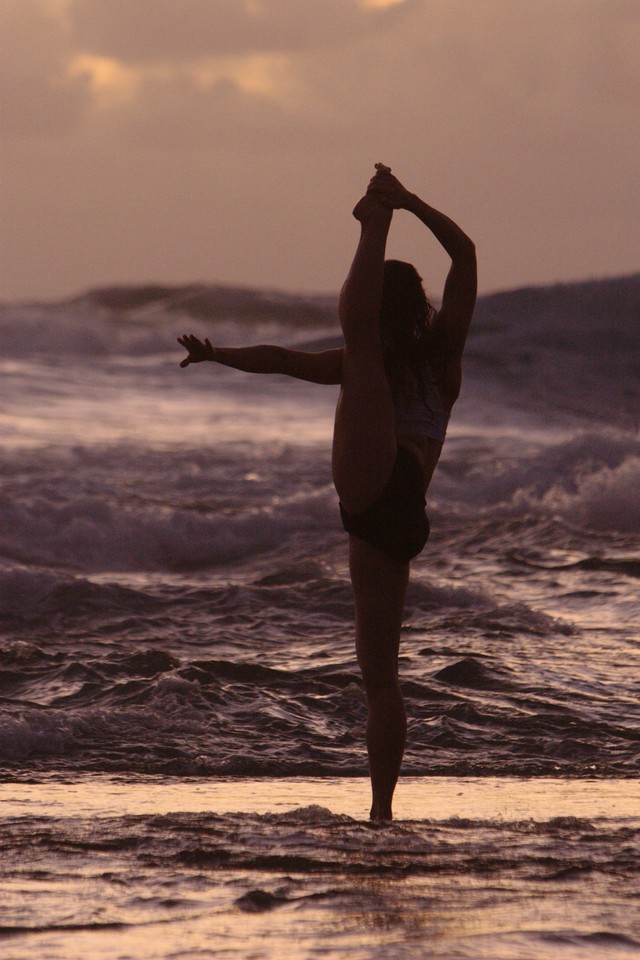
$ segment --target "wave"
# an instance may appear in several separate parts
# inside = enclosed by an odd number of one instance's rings
[[[72,576],[52,570],[6,565],[0,566],[0,622],[22,621],[26,623],[72,614],[76,616],[90,614],[126,612],[132,617],[152,613],[166,602],[149,591],[138,590],[116,583],[96,583],[82,577]]]
[[[222,345],[274,342],[309,350],[327,349],[342,342],[335,320],[335,305],[322,298],[306,298],[239,289],[213,287],[199,290],[196,300],[192,288],[121,288],[94,292],[68,303],[0,307],[0,352],[9,387],[16,399],[11,409],[18,420],[8,420],[8,429],[19,432],[25,408],[32,400],[39,416],[46,419],[47,399],[67,416],[74,402],[88,390],[78,360],[92,360],[96,375],[96,402],[110,424],[113,410],[122,410],[125,396],[145,410],[168,390],[180,390],[175,399],[205,389],[205,377],[175,377],[180,352],[175,337],[189,330]],[[640,403],[640,341],[637,320],[640,310],[640,275],[616,280],[507,292],[480,298],[465,357],[465,386],[453,420],[454,431],[460,424],[477,422],[490,431],[494,423],[508,424],[526,434],[535,426],[606,423],[631,433],[638,431]],[[218,370],[216,382],[233,397],[256,390],[255,378],[229,376],[231,372]],[[185,312],[187,303],[201,303],[202,309]],[[66,375],[70,364],[78,371],[75,379]],[[30,393],[24,390],[25,377],[32,386]]]
[[[327,488],[302,495],[294,494],[280,498],[273,505],[240,507],[232,514],[216,513],[215,508],[192,510],[162,505],[135,505],[110,504],[100,497],[70,498],[69,503],[36,497],[31,503],[18,504],[9,498],[0,498],[0,551],[5,558],[25,564],[65,567],[78,570],[148,570],[191,571],[236,562],[275,548],[284,541],[297,539],[302,531],[310,537],[321,533],[332,515],[336,538],[340,535],[333,494]]]
[[[637,318],[640,312],[640,272],[632,275],[579,282],[522,288],[490,294],[479,298],[474,316],[477,335],[503,335],[517,331],[518,345],[531,345],[550,350],[561,350],[571,353],[608,349],[612,351],[634,348],[638,343]]]
[[[473,818],[403,820],[382,825],[336,813],[316,803],[281,813],[172,814],[97,818],[90,822],[86,817],[62,818],[55,822],[26,816],[8,825],[8,840],[19,853],[32,850],[34,830],[43,851],[74,850],[77,855],[125,851],[129,863],[173,870],[178,865],[209,869],[223,866],[225,870],[260,871],[262,887],[251,887],[236,898],[235,906],[246,912],[260,912],[313,897],[339,897],[344,883],[319,893],[308,890],[308,877],[337,874],[342,881],[352,875],[457,877],[478,875],[486,888],[486,875],[504,872],[513,882],[527,878],[539,884],[579,875],[638,880],[638,861],[631,852],[639,830],[620,821],[565,817],[545,821]],[[589,941],[630,946],[637,942],[622,936],[599,933],[575,936],[576,943]],[[306,874],[306,881],[294,886],[291,875]]]
[[[231,446],[217,449],[215,458],[206,450],[149,451],[136,448],[77,448],[69,453],[39,453],[37,463],[31,453],[15,454],[10,467],[12,478],[0,500],[0,556],[10,563],[86,572],[105,571],[197,571],[256,558],[274,551],[308,556],[311,542],[316,553],[329,554],[344,547],[333,487],[318,472],[317,453],[284,449],[259,463],[260,483],[246,481],[246,453]],[[473,439],[453,438],[447,446],[429,494],[429,512],[437,529],[473,516],[476,535],[482,532],[495,546],[517,537],[523,550],[540,544],[541,527],[554,518],[583,531],[635,534],[640,530],[640,440],[632,435],[605,430],[580,434],[557,443],[511,451],[488,445],[485,454],[479,452]]]
[[[532,447],[525,444],[507,443],[502,451],[487,443],[484,450],[479,450],[475,440],[462,438],[448,443],[430,492],[431,505],[445,516],[473,510],[478,518],[517,516],[559,517],[581,529],[599,531],[614,531],[635,533],[640,531],[640,439],[634,434],[604,428],[599,431],[580,431],[571,438]]]
[[[197,286],[193,287],[117,287],[94,290],[78,298],[59,303],[0,305],[0,351],[3,358],[64,357],[107,357],[133,354],[137,357],[177,351],[176,337],[187,329],[205,336],[215,336],[220,343],[249,342],[279,336],[289,340],[309,337],[313,330],[336,326],[336,298],[291,295],[243,288]]]
[[[353,709],[345,713],[345,720],[357,725],[360,736],[331,743],[313,731],[314,725],[326,726],[327,718],[318,713],[303,724],[292,720],[302,709],[280,708],[281,720],[270,715],[268,701],[221,709],[209,702],[206,710],[202,705],[202,692],[182,678],[159,681],[150,704],[68,708],[21,707],[14,701],[10,717],[0,711],[0,768],[9,774],[26,768],[32,773],[84,771],[198,777],[278,777],[367,776],[367,766],[364,751],[364,717]],[[564,712],[551,720],[513,726],[483,710],[459,707],[442,713],[437,705],[428,733],[415,742],[417,725],[413,723],[412,748],[405,756],[403,770],[406,775],[438,776],[595,777],[638,776],[638,751],[630,734],[621,733],[615,723],[591,734],[572,712]],[[223,711],[233,715],[234,732],[223,719]],[[355,679],[348,699],[355,700],[358,689]],[[258,718],[262,728],[261,738],[253,729]],[[565,724],[573,728],[570,736],[566,735]],[[416,707],[409,696],[409,707]]]
[[[349,585],[326,578],[305,586],[294,599],[298,615],[289,617],[284,608],[274,633],[263,625],[264,608],[284,602],[269,586],[255,583],[242,590],[204,588],[198,604],[191,597],[185,618],[185,597],[151,598],[138,618],[132,608],[94,621],[87,639],[85,621],[74,622],[70,612],[47,623],[40,641],[11,641],[0,646],[4,696],[0,702],[0,761],[8,768],[113,771],[196,776],[321,776],[366,775],[363,736],[366,709],[347,622],[351,613]],[[527,630],[523,617],[516,630],[524,665],[503,655],[513,609],[507,605],[482,612],[482,623],[460,612],[458,650],[449,649],[450,630],[442,636],[442,617],[457,617],[453,608],[432,610],[430,628],[419,632],[409,616],[400,667],[410,723],[404,769],[407,774],[484,775],[638,775],[639,736],[634,723],[635,702],[619,687],[609,686],[607,696],[591,698],[576,677],[554,676],[543,659],[539,665],[525,655],[543,638],[553,645],[563,634],[551,617]],[[166,637],[163,645],[150,643],[159,628]],[[335,608],[327,612],[327,597]]]
[[[90,777],[63,783],[51,799],[49,782],[18,786],[19,813],[4,818],[0,847],[5,896],[0,938],[13,958],[33,957],[41,943],[50,955],[80,956],[87,938],[101,955],[146,956],[153,940],[153,957],[219,955],[230,958],[328,955],[368,957],[555,957],[558,953],[584,957],[635,956],[640,945],[634,905],[639,875],[637,817],[624,819],[615,808],[604,816],[547,818],[552,805],[536,809],[525,798],[518,820],[508,799],[500,813],[496,797],[504,798],[513,782],[496,791],[495,780],[484,785],[459,783],[439,792],[442,813],[429,798],[434,780],[410,787],[414,817],[387,823],[365,821],[366,786],[340,784],[337,794],[318,781],[288,786],[287,806],[297,799],[298,807],[285,813],[185,812],[200,785],[163,777],[155,786],[174,794],[176,808],[147,803],[134,814],[129,781],[114,793],[113,778]],[[109,816],[69,812],[88,792],[111,799]],[[278,785],[266,781],[241,788],[255,790],[261,808],[281,809]],[[328,802],[352,792],[349,817],[311,800],[314,787]],[[458,819],[449,812],[457,806],[457,793],[477,815]],[[221,811],[218,783],[205,793]],[[9,895],[28,886],[32,897]],[[400,815],[408,799],[403,785]],[[134,794],[148,786],[140,782],[133,787]]]
[[[331,296],[294,294],[272,289],[258,289],[224,285],[192,284],[180,286],[157,285],[104,287],[91,290],[79,297],[69,301],[67,305],[85,305],[102,308],[129,318],[139,320],[155,316],[164,311],[214,321],[236,320],[321,325],[335,319],[337,297]]]
[[[88,354],[120,351],[131,337],[151,332],[156,336],[168,325],[175,330],[178,319],[195,320],[198,325],[236,323],[238,327],[283,325],[301,328],[337,327],[337,298],[333,296],[303,296],[279,291],[200,284],[181,286],[156,285],[100,288],[63,302],[0,305],[0,344],[4,356],[20,356],[51,352]],[[601,359],[632,351],[637,355],[638,340],[637,319],[640,312],[640,273],[628,276],[568,284],[516,289],[478,297],[470,339],[470,352],[480,363],[500,363],[501,359],[526,361],[528,349],[533,354],[598,354]],[[101,326],[109,335],[99,334]],[[500,342],[501,350],[491,349]]]

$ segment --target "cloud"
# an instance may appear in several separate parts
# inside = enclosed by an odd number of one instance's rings
[[[637,269],[637,122],[640,4],[635,0],[540,0],[533,4],[503,0],[408,0],[394,4],[381,0],[0,0],[6,38],[4,87],[10,97],[5,114],[5,234],[15,279],[11,289],[30,290],[27,275],[35,276],[41,288],[68,290],[94,281],[137,276],[182,279],[208,275],[208,254],[215,249],[215,277],[311,289],[337,286],[353,240],[349,211],[375,159],[389,163],[409,185],[456,218],[472,233],[482,251],[483,288]],[[399,215],[392,241],[400,258],[426,241],[419,224]]]
[[[70,0],[68,11],[74,42],[83,51],[101,56],[112,57],[129,64],[156,62],[184,62],[202,58],[270,52],[292,52],[348,42],[365,33],[393,22],[422,0],[325,0],[321,2],[294,2],[286,0],[140,0],[128,4],[122,0]]]
[[[306,149],[340,135],[338,126],[328,120],[314,120],[299,102],[299,92],[291,92],[286,82],[272,76],[259,65],[250,67],[246,64],[237,64],[237,69],[246,71],[234,77],[234,66],[204,84],[188,70],[171,76],[145,75],[137,80],[135,97],[125,102],[125,88],[116,106],[104,112],[100,125],[101,135],[131,148],[176,153],[187,153],[195,149],[206,149],[217,155],[244,149],[256,157],[267,152],[290,150],[301,144]],[[115,105],[115,93],[108,100]]]
[[[55,7],[40,0],[5,0],[0,6],[2,35],[8,40],[3,58],[3,131],[5,138],[28,136],[62,138],[86,119],[91,106],[91,91],[86,83],[77,81],[66,72],[71,49],[64,23]]]
[[[322,89],[322,78],[300,68],[307,56],[334,46],[342,49],[397,23],[423,0],[323,0],[322,4],[271,0],[138,0],[132,4],[117,0],[6,0],[3,9],[13,52],[5,81],[11,91],[6,110],[5,133],[8,137],[63,137],[73,132],[103,138],[178,150],[226,139],[239,145],[259,139],[260,145],[301,139],[306,133],[310,143],[338,134]]]
[[[339,112],[323,99],[322,80],[304,61],[316,53],[320,58],[333,48],[344,50],[395,24],[423,0],[323,0],[322,4],[284,0],[137,0],[132,5],[118,0],[69,0],[67,11],[70,36],[78,52],[71,65],[71,74],[88,82],[97,106],[104,108],[99,123],[109,128],[110,136],[160,149],[185,150],[209,144],[266,149],[299,143],[332,143],[339,134]]]

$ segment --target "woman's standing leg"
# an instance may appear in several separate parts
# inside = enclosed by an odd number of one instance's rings
[[[387,558],[374,547],[352,535],[350,539],[350,570],[354,592],[356,627],[356,650],[365,688],[368,709],[367,728],[367,745],[372,791],[371,819],[392,820],[392,799],[400,771],[406,736],[406,717],[403,699],[398,679],[398,656],[402,617],[409,575],[409,565]]]
[[[363,198],[353,212],[362,224],[360,242],[340,298],[340,318],[345,340],[341,393],[336,414],[333,449],[333,478],[340,499],[347,512],[358,514],[372,505],[389,481],[397,453],[394,404],[384,367],[380,322],[385,247],[392,212],[370,197]],[[409,566],[391,559],[353,535],[350,539],[350,567],[356,614],[356,648],[368,702],[367,743],[373,798],[371,818],[392,819],[391,804],[404,748],[406,721],[397,675],[397,662],[401,624]]]

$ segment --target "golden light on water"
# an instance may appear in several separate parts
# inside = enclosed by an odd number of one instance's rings
[[[471,957],[511,960],[515,955],[555,960],[559,943],[604,931],[606,946],[632,943],[624,934],[633,930],[633,881],[626,852],[614,863],[616,830],[629,835],[638,823],[639,784],[630,780],[599,781],[499,778],[402,778],[398,796],[399,818],[432,821],[372,829],[362,823],[329,818],[321,807],[364,821],[369,784],[364,778],[189,780],[158,777],[98,777],[89,775],[62,782],[0,784],[0,800],[10,832],[28,844],[28,857],[10,870],[2,886],[3,908],[20,921],[11,942],[12,957],[56,956],[67,960],[188,956],[306,960],[308,956]],[[224,812],[271,815],[263,821],[254,816],[214,820]],[[604,827],[571,818],[605,816]],[[38,911],[32,927],[29,910]]]
[[[148,776],[131,778],[89,775],[70,778],[67,782],[17,783],[0,784],[0,801],[5,816],[21,816],[28,807],[31,814],[41,816],[96,817],[152,815],[165,815],[172,812],[223,814],[233,812],[252,814],[284,813],[303,807],[315,805],[360,820],[367,819],[370,788],[368,778],[207,778],[187,779]],[[447,821],[454,817],[490,820],[518,821],[528,819],[543,821],[560,817],[593,818],[613,816],[637,821],[640,809],[640,782],[632,779],[587,779],[488,777],[402,777],[398,784],[395,808],[397,819]]]

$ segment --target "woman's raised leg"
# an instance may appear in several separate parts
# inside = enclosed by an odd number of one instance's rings
[[[345,343],[342,367],[342,386],[335,419],[332,462],[334,483],[339,497],[347,512],[355,514],[365,511],[377,498],[389,479],[397,452],[395,432],[395,409],[385,371],[380,326],[385,247],[392,211],[370,197],[364,197],[355,208],[354,214],[361,222],[361,236],[351,268],[340,295],[339,310]]]

